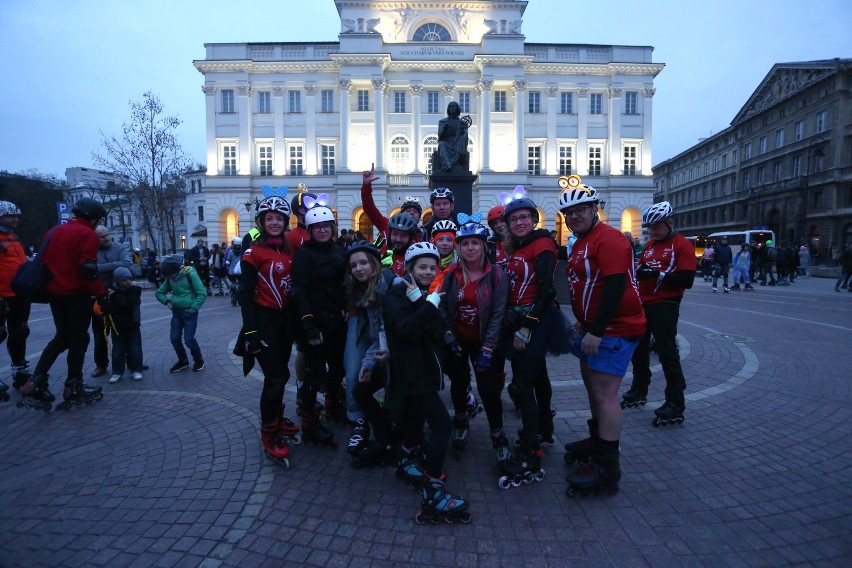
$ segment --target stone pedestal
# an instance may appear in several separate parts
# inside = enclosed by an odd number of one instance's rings
[[[437,187],[444,187],[448,188],[453,192],[454,198],[454,212],[460,212],[468,214],[472,213],[472,187],[477,178],[467,167],[458,165],[454,167],[449,171],[442,170],[437,155],[433,155],[433,169],[429,179],[429,186],[430,192]]]

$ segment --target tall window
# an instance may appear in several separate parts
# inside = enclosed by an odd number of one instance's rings
[[[782,180],[782,163],[780,162],[775,162],[774,165],[774,182],[778,182]]]
[[[427,107],[427,113],[440,113],[439,98],[439,92],[435,91],[429,91],[426,93]]]
[[[329,113],[334,112],[334,92],[331,90],[321,90],[321,112],[325,113]]]
[[[792,164],[792,173],[793,177],[799,177],[802,175],[801,168],[801,156],[794,156]]]
[[[776,147],[777,148],[782,148],[784,145],[785,132],[783,128],[777,130],[775,135],[776,141],[775,139]]]
[[[398,113],[406,113],[406,107],[405,92],[397,91],[392,94],[394,94],[394,108],[393,112]]]
[[[816,114],[816,132],[821,133],[827,130],[827,110],[823,110]]]
[[[723,153],[721,157],[721,165],[723,169],[727,167],[727,153]]]
[[[288,91],[289,101],[289,113],[301,113],[301,91]]]
[[[541,112],[541,93],[537,91],[529,91],[528,96],[528,112],[532,114],[537,114]]]
[[[494,112],[506,112],[507,104],[507,91],[494,91]]]
[[[627,91],[625,94],[625,114],[632,115],[638,114],[638,92],[632,91]]]
[[[766,136],[763,136],[759,138],[759,153],[761,154],[766,153],[768,145],[767,138]]]
[[[369,111],[369,90],[357,90],[357,111]]]
[[[563,114],[573,114],[573,93],[563,92],[561,95],[561,99],[560,112]]]
[[[222,145],[222,175],[237,175],[237,162],[236,145]]]
[[[234,91],[230,89],[226,89],[221,91],[221,113],[234,113]]]
[[[204,207],[200,205],[197,207],[198,217],[198,221],[200,222],[204,222]]]
[[[528,146],[528,171],[529,175],[541,175],[541,146]]]
[[[431,175],[432,171],[432,156],[435,151],[437,151],[438,143],[438,138],[434,135],[430,135],[423,141],[423,154],[426,176]]]
[[[271,176],[273,172],[272,161],[273,155],[272,151],[273,147],[270,145],[262,145],[258,147],[258,155],[259,171],[261,176]]]
[[[390,148],[391,150],[391,172],[394,174],[404,174],[408,173],[409,169],[408,165],[409,161],[409,142],[403,136],[396,136],[391,142]]]
[[[258,113],[271,113],[271,93],[267,91],[259,91],[258,94]]]
[[[291,176],[300,176],[304,174],[304,147],[301,145],[291,145],[289,148],[289,172]]]
[[[761,185],[765,183],[765,168],[764,166],[760,166],[757,170],[757,182],[760,186]]]
[[[623,150],[623,175],[636,175],[637,163],[637,146],[625,146]]]
[[[594,115],[598,115],[603,114],[602,109],[602,93],[592,93],[590,96],[590,114]]]
[[[559,174],[561,176],[567,176],[572,174],[573,168],[573,148],[570,146],[559,146],[558,154],[559,154],[558,162]]]
[[[460,108],[461,112],[465,114],[470,113],[470,103],[471,99],[470,92],[458,92],[458,101]]]
[[[804,120],[800,120],[795,123],[795,140],[798,141],[802,140],[804,137]]]
[[[335,145],[327,145],[323,144],[321,147],[321,161],[322,175],[335,175]]]
[[[591,146],[589,149],[589,175],[594,176],[600,176],[602,167],[602,147]]]

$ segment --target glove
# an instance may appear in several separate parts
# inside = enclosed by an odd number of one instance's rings
[[[422,292],[416,287],[406,291],[406,296],[411,302],[415,302],[421,298]]]
[[[445,336],[445,343],[452,354],[457,356],[461,356],[463,352],[463,349],[454,336],[450,331]],[[428,296],[427,299],[428,302]]]
[[[313,316],[306,316],[303,320],[303,328],[305,332],[306,339],[309,340],[317,339],[320,337],[321,333],[319,329],[313,320]]]
[[[254,354],[262,350],[261,340],[257,331],[246,331],[244,334],[246,348],[246,352]]]
[[[475,367],[476,370],[481,372],[489,369],[492,363],[492,357],[493,355],[491,349],[483,347],[480,351]]]
[[[636,275],[638,279],[658,279],[660,274],[659,270],[650,269],[647,265],[643,264],[638,267],[636,271]]]
[[[388,267],[392,266],[393,262],[393,256],[392,251],[388,251],[385,255],[381,260],[381,265],[384,266]]]
[[[431,303],[436,309],[439,308],[440,303],[441,299],[441,295],[436,291],[429,294],[426,298],[427,302]]]

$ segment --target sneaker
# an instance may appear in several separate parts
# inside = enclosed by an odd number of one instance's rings
[[[120,374],[113,374],[109,380],[109,383],[116,383],[120,381],[122,377]]]
[[[724,294],[725,293],[729,293],[730,291],[730,287],[729,289],[726,285],[723,289]]]
[[[195,361],[192,368],[193,372],[197,372],[203,370],[205,365],[204,360],[199,360]]]
[[[143,379],[143,377],[142,373],[137,371],[132,373],[132,379],[135,381],[139,381]]]
[[[717,287],[714,286],[712,289],[712,290],[715,294],[717,291]]]
[[[190,366],[189,365],[188,361],[179,361],[173,365],[170,369],[170,373],[176,373],[184,370],[188,368]]]

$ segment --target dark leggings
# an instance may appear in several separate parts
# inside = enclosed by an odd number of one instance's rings
[[[676,343],[677,327],[679,315],[679,304],[675,302],[659,302],[643,305],[647,321],[646,332],[638,344],[632,357],[633,372],[634,376],[632,388],[647,392],[651,379],[649,341],[652,333],[655,339],[660,363],[663,369],[666,382],[665,397],[667,401],[684,406],[684,393],[686,386],[685,380]]]
[[[425,460],[424,469],[429,476],[439,478],[443,473],[447,447],[451,433],[451,420],[446,408],[437,392],[427,393],[400,397],[398,401],[394,400],[394,422],[398,424],[403,423],[403,444],[410,448],[422,443],[424,424],[429,424],[429,435],[425,450]]]
[[[359,382],[355,385],[353,394],[356,402],[364,414],[373,431],[375,438],[379,445],[385,447],[393,444],[390,417],[386,409],[381,406],[374,396],[377,392],[385,387],[385,367],[378,363],[374,368],[369,381],[365,382]]]
[[[550,436],[553,432],[553,423],[550,411],[551,407],[552,391],[544,356],[527,356],[516,354],[511,361],[512,375],[512,382],[511,386],[519,400],[523,427],[523,448],[528,451],[536,451],[539,447],[538,434]]]
[[[307,339],[299,345],[299,350],[305,354],[305,378],[302,386],[299,390],[298,395],[302,408],[308,410],[314,408],[318,392],[323,385],[325,386],[326,400],[337,400],[340,396],[341,386],[345,373],[343,361],[346,336],[346,327],[341,322],[338,326],[322,329],[323,342],[315,346],[308,344]]]
[[[494,352],[491,365],[488,369],[482,372],[475,372],[477,389],[483,404],[491,431],[502,431],[503,425],[502,404],[501,395],[505,380],[503,372],[504,358],[501,350]],[[451,397],[456,416],[466,414],[467,402],[467,393],[471,383],[470,365],[475,365],[478,359],[481,346],[480,342],[459,341],[463,351],[461,355],[448,355],[445,362],[446,371],[451,383]]]
[[[45,348],[34,370],[35,375],[47,374],[61,353],[67,350],[68,379],[82,379],[82,370],[89,339],[88,331],[91,319],[92,304],[88,294],[65,296],[51,296],[49,303],[55,326],[55,334]]]
[[[0,315],[0,325],[7,326],[8,337],[7,342],[7,349],[10,356],[12,365],[19,366],[23,366],[26,361],[26,342],[30,332],[28,325],[28,321],[30,316],[31,306],[30,302],[21,298],[15,296],[5,298],[9,310],[8,314]]]
[[[267,424],[281,417],[285,387],[290,377],[288,365],[292,349],[293,341],[291,316],[286,312],[278,312],[259,307],[255,307],[255,314],[258,334],[269,345],[255,356],[264,374],[264,381],[260,401],[261,422]]]

